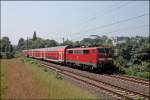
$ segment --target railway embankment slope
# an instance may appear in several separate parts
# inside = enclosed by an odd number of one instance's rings
[[[5,84],[5,88],[1,91],[1,98],[6,99],[80,99],[92,99],[96,98],[95,96],[91,94],[87,91],[83,90],[76,86],[64,80],[61,76],[57,75],[57,73],[50,71],[38,65],[33,62],[26,61],[22,59],[18,58],[17,59],[15,58],[16,59],[5,60],[1,60],[1,80],[3,87]]]

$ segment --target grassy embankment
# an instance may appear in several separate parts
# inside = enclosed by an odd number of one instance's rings
[[[8,87],[6,84],[8,83],[6,83],[7,77],[6,75],[8,74],[6,68],[5,69],[3,65],[3,68],[1,63],[2,61],[1,59],[0,61],[0,69],[1,67],[0,72],[1,70],[0,75],[0,98],[3,98],[5,96],[3,94],[5,93]]]
[[[41,67],[41,65],[37,65],[39,64],[34,60],[29,58],[26,58],[24,61],[26,62],[30,62],[32,71],[34,72],[32,73],[36,73],[33,76],[37,83],[38,83],[39,87],[43,87],[43,90],[48,93],[49,93],[49,98],[66,98],[87,99],[93,98],[95,97],[86,91],[84,91],[73,85],[65,81],[64,81],[62,77],[58,75],[59,74],[55,72],[48,69],[44,67]],[[28,63],[28,64],[26,63],[28,65],[30,64]]]
[[[9,94],[8,91],[11,86],[12,85],[7,83],[10,82],[6,79],[9,79],[10,75],[7,70],[10,70],[10,68],[14,68],[7,65],[9,64],[6,64],[7,61],[7,63],[12,62],[10,63],[14,65],[13,66],[16,64],[15,60],[20,60],[19,62],[21,62],[23,66],[27,66],[25,68],[30,72],[34,86],[39,93],[40,91],[40,94],[44,94],[45,97],[43,98],[52,99],[95,99],[96,97],[96,96],[91,94],[87,91],[83,90],[80,88],[64,80],[63,79],[60,75],[59,78],[57,73],[47,69],[39,65],[37,65],[39,64],[31,59],[27,58],[25,59],[22,60],[22,61],[19,59],[7,60],[8,61],[1,60],[2,63],[1,66],[2,71],[3,75],[1,81],[3,83],[1,87],[2,98],[9,98],[7,94]],[[16,86],[16,90],[13,91],[17,91],[17,87]],[[35,98],[37,97],[33,97],[31,98]],[[12,97],[15,98],[15,97],[16,96]],[[31,88],[30,86],[29,88]],[[21,99],[20,97],[19,99]]]

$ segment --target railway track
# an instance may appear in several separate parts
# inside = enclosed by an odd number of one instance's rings
[[[125,75],[109,75],[109,77],[111,77],[124,80],[124,81],[128,81],[132,82],[146,86],[149,86],[150,84],[149,80],[147,80],[139,78],[129,76]]]
[[[40,61],[41,64],[47,67],[60,73],[64,75],[68,76],[77,80],[85,83],[98,88],[106,91],[110,93],[108,94],[111,94],[118,99],[126,98],[127,99],[138,99],[136,98],[146,99],[148,100],[150,98],[149,95],[147,95],[134,91],[129,90],[121,87],[120,86],[116,86],[109,83],[104,82],[90,77],[88,76],[87,76],[77,73],[67,70],[64,69],[59,67],[55,67],[58,65],[51,65],[51,64],[46,62]]]

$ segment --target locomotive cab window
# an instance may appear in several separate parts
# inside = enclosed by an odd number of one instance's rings
[[[98,48],[98,52],[101,53],[105,53],[105,52],[104,48]]]
[[[105,48],[106,54],[109,54],[110,52],[110,48]]]
[[[68,53],[71,54],[73,53],[73,50],[69,50]]]
[[[89,50],[83,50],[83,54],[89,54]]]

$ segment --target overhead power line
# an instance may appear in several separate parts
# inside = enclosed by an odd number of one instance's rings
[[[92,21],[97,19],[98,16],[111,13],[112,12],[118,10],[116,9],[120,9],[124,7],[130,3],[128,2],[124,4],[120,5],[121,3],[120,1],[119,6],[116,7],[105,12],[100,14],[96,14],[98,15],[90,18],[86,21],[78,25],[78,26],[82,24],[85,24]],[[117,5],[119,4],[114,4]]]
[[[97,27],[86,30],[85,31],[77,32],[75,33],[81,33],[90,31],[95,30],[102,28],[108,27],[113,25],[125,22],[137,19],[142,17],[145,16],[149,15],[149,13],[145,13],[143,14],[138,16],[132,17],[125,19],[115,22],[108,24],[100,26],[97,26]]]
[[[108,32],[102,32],[105,33],[113,33],[118,32],[123,30],[127,31],[125,30],[132,29],[138,29],[146,27],[149,27],[149,25],[139,25],[141,26],[131,27],[125,28],[112,31]]]

